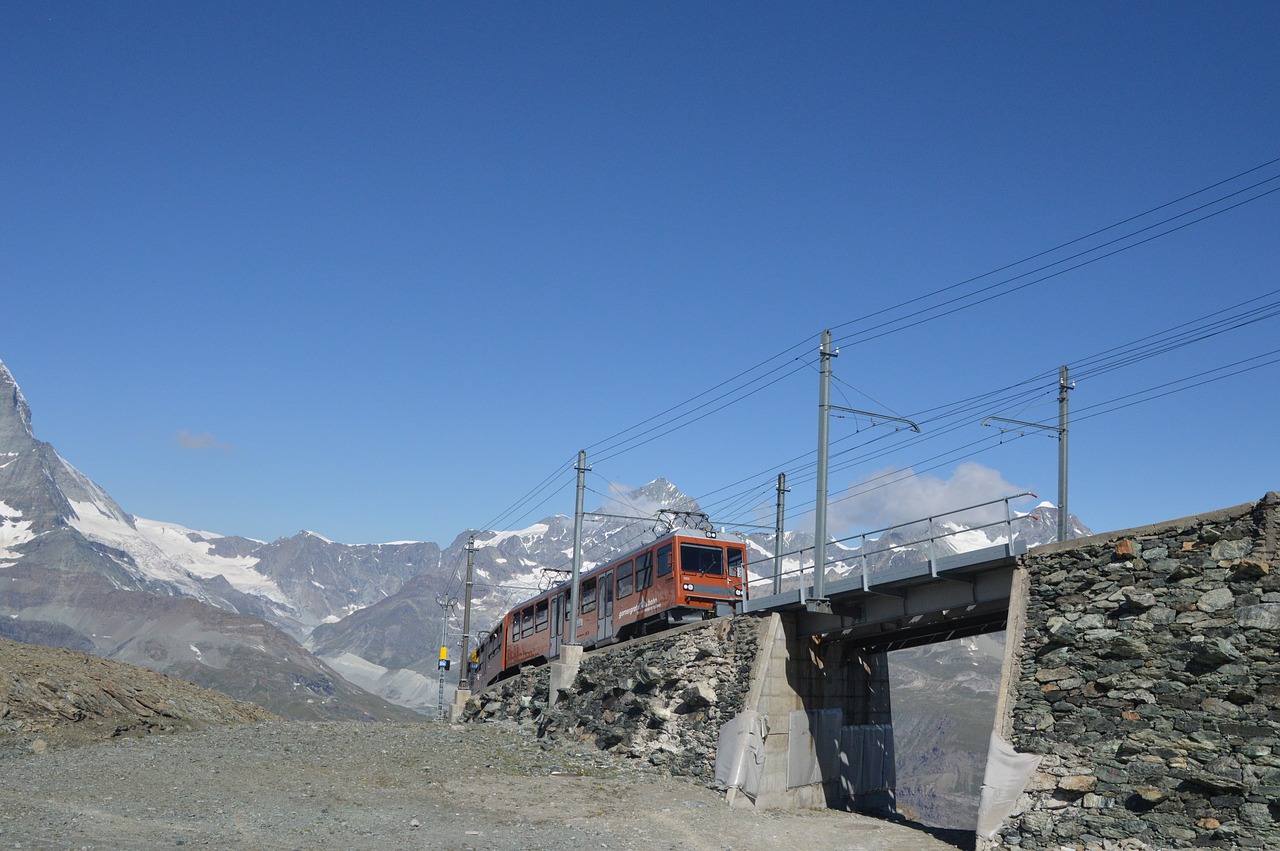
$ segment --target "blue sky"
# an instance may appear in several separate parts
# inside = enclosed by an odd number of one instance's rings
[[[928,409],[1030,380],[1019,393],[924,427],[927,444],[854,419],[832,421],[839,461],[831,482],[839,533],[1024,489],[1055,498],[1056,447],[1041,435],[1001,441],[982,416],[1051,421],[1057,368],[1222,313],[1229,332],[1081,380],[1073,392],[1071,509],[1096,530],[1118,529],[1251,500],[1280,485],[1276,432],[1278,320],[1237,312],[1276,302],[1280,211],[1276,163],[1118,229],[889,314],[875,312],[1022,260],[1280,158],[1280,7],[1273,3],[429,4],[425,3],[22,3],[0,7],[0,283],[0,352],[33,407],[36,432],[137,515],[266,540],[307,528],[341,541],[443,540],[498,519],[507,528],[573,509],[573,455],[591,446],[590,504],[616,486],[667,477],[727,523],[770,517],[775,474],[789,471],[796,525],[812,505],[819,332],[837,327],[835,404],[929,420]],[[1062,273],[972,308],[878,337],[890,320],[1086,249],[1094,252],[1016,282]],[[616,455],[608,437],[692,398],[697,421]],[[1248,358],[1258,369],[1147,402],[1139,392]],[[727,408],[699,394],[760,363],[780,368]],[[506,510],[546,478],[553,485],[516,511]],[[1203,212],[1156,225],[1203,202]]]

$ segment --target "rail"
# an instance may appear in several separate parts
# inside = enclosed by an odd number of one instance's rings
[[[926,556],[930,574],[937,577],[937,542],[956,536],[999,527],[1005,528],[1005,535],[997,537],[992,543],[1012,543],[1014,536],[1014,523],[1034,518],[1034,514],[1014,515],[1011,505],[1013,501],[1037,496],[1029,491],[890,526],[832,540],[827,543],[840,543],[859,540],[859,546],[825,561],[823,579],[833,567],[857,561],[861,563],[862,590],[870,590],[868,557],[905,550],[919,550],[922,545],[927,545]],[[814,565],[803,565],[798,568],[751,580],[748,584],[750,597],[775,595],[811,585]],[[936,524],[946,518],[965,514],[1003,504],[1003,519],[973,525],[957,524],[959,528],[938,531]],[[889,536],[924,527],[924,536],[869,550],[867,546]],[[799,555],[802,562],[805,553],[811,553],[814,548],[809,547],[787,555]],[[854,568],[842,572],[846,577]]]

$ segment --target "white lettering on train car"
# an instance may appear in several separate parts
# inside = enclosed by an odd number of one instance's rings
[[[623,618],[640,613],[659,607],[661,603],[660,599],[656,598],[645,599],[642,596],[636,605],[618,612],[618,616]]]

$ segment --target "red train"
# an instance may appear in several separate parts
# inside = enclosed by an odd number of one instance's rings
[[[727,542],[685,531],[675,532],[580,575],[581,600],[576,620],[576,640],[587,650],[676,625],[736,611],[746,591],[746,547],[743,543]],[[542,664],[557,658],[571,630],[567,602],[572,590],[568,581],[517,606],[483,639],[477,651],[479,666],[474,682],[479,688],[517,672],[523,666]]]

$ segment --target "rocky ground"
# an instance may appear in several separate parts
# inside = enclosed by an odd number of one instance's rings
[[[0,641],[0,848],[148,849],[189,845],[254,849],[370,848],[517,849],[637,848],[656,849],[839,849],[949,851],[958,846],[911,827],[829,810],[784,814],[729,809],[718,793],[693,780],[673,778],[646,761],[601,752],[592,745],[539,740],[529,727],[501,720],[472,725],[281,721],[262,710],[150,671],[68,651]]]
[[[275,717],[264,709],[140,667],[113,662],[79,652],[20,643],[0,638],[0,751],[40,751],[49,746],[94,742],[107,738],[199,729],[209,725],[266,720]]]
[[[11,848],[92,848],[147,849],[188,845],[265,849],[340,848],[555,849],[605,848],[770,850],[784,848],[948,851],[956,846],[907,827],[840,812],[762,813],[729,809],[717,792],[607,754],[544,750],[534,738],[512,726],[275,721],[217,727],[182,734],[124,738],[82,747],[51,747],[38,754],[9,751],[0,760],[0,846]]]

